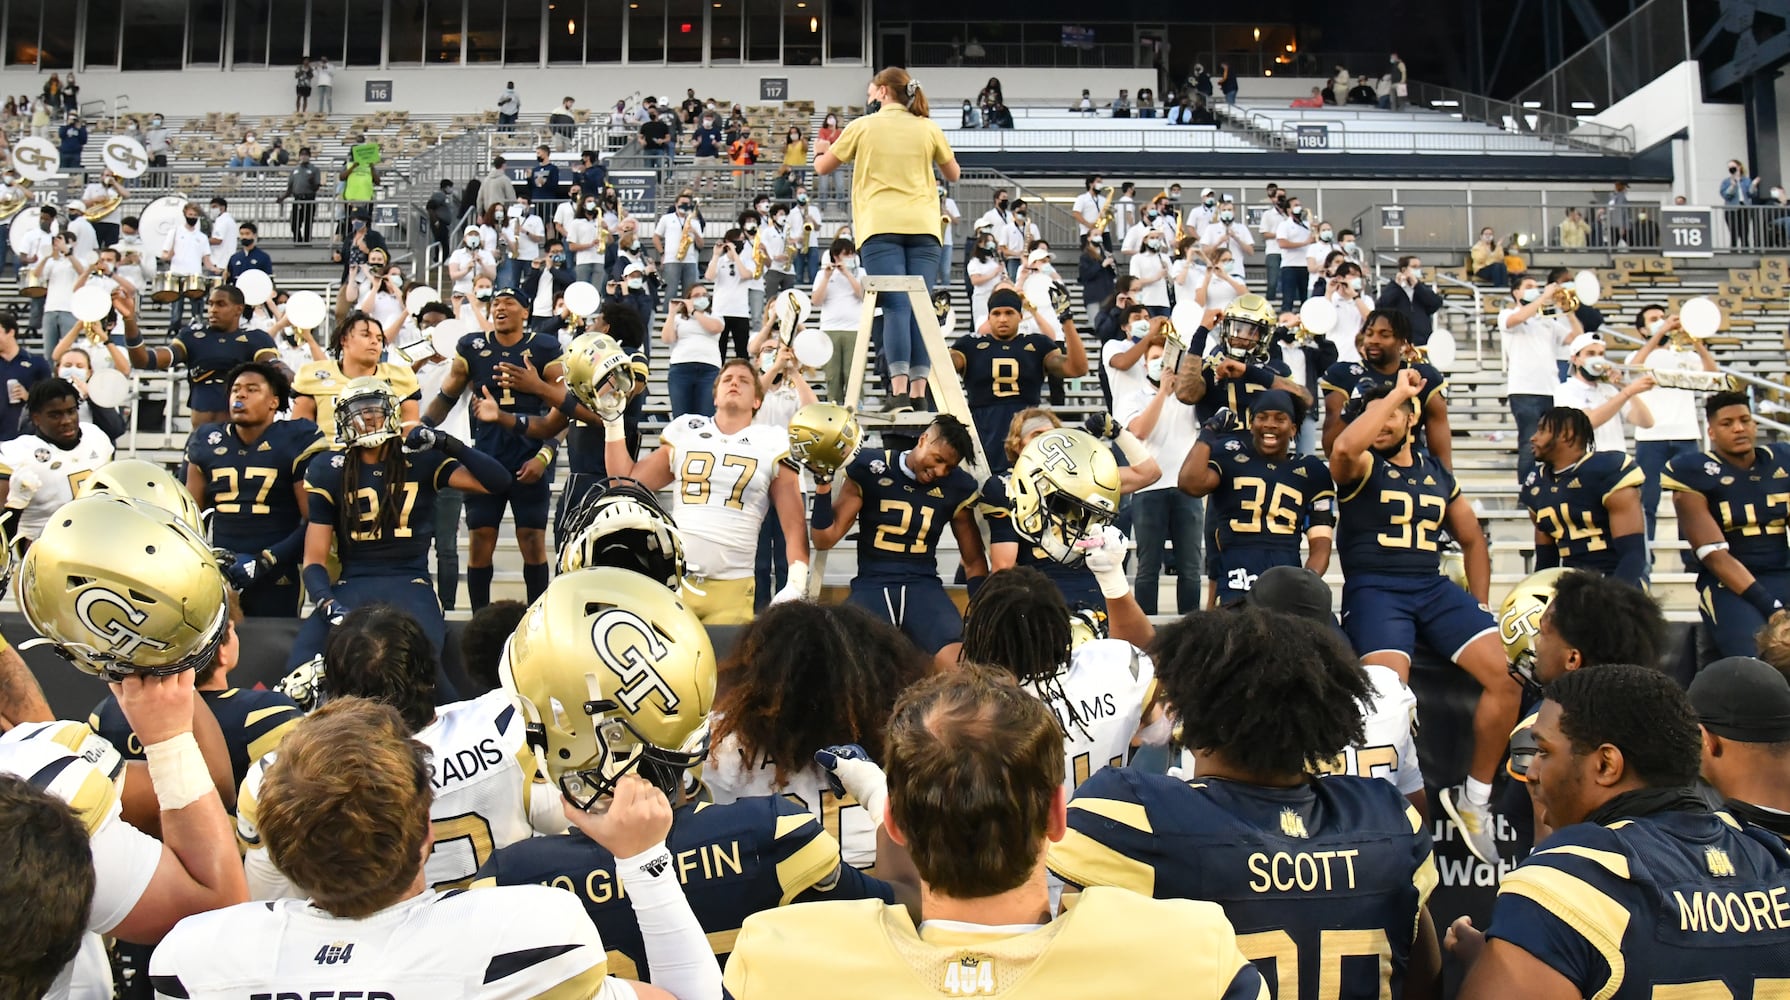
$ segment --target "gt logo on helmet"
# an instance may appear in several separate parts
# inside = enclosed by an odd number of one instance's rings
[[[648,622],[634,612],[619,608],[611,608],[600,613],[591,622],[591,642],[602,662],[621,679],[622,685],[613,697],[631,712],[638,712],[648,695],[657,690],[665,712],[677,712],[680,700],[674,687],[657,672],[656,664],[669,656],[669,648]]]
[[[108,652],[127,661],[139,648],[144,647],[158,651],[170,648],[168,643],[144,635],[132,627],[142,625],[148,618],[148,614],[136,608],[121,596],[107,589],[95,587],[82,592],[76,599],[75,610],[80,623],[97,636],[103,636],[111,640]],[[102,624],[96,617],[96,611],[109,605],[118,612]]]
[[[1071,442],[1067,435],[1060,434],[1048,434],[1037,440],[1036,444],[1044,457],[1042,468],[1046,470],[1061,470],[1069,474],[1075,474],[1076,464],[1069,452]]]

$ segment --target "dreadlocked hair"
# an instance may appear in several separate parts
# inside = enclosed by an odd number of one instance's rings
[[[1238,610],[1197,612],[1158,630],[1150,651],[1164,699],[1181,720],[1180,745],[1191,751],[1212,751],[1251,774],[1286,775],[1312,771],[1364,737],[1363,712],[1372,695],[1370,680],[1336,631],[1289,614],[1245,607]]]
[[[1537,429],[1556,437],[1569,437],[1578,445],[1588,450],[1593,450],[1595,442],[1594,430],[1586,411],[1577,407],[1557,406],[1545,411],[1538,420]]]
[[[886,724],[898,695],[927,672],[929,665],[918,649],[892,626],[855,606],[795,601],[770,606],[742,633],[727,669],[732,682],[716,707],[711,744],[719,749],[731,736],[746,768],[756,767],[762,757],[774,766],[777,786],[812,763],[814,752],[828,746],[855,743],[880,753]]]
[[[1043,573],[1033,567],[1015,567],[991,573],[967,607],[961,658],[1005,670],[1023,685],[1030,685],[1054,709],[1059,709],[1059,722],[1066,731],[1071,724],[1086,729],[1071,700],[1061,690],[1061,676],[1071,656],[1070,612],[1059,588]]]
[[[956,453],[962,463],[975,465],[976,457],[974,438],[966,425],[956,416],[946,413],[941,413],[929,425],[930,429],[936,431],[941,441]]]
[[[358,541],[385,540],[396,525],[403,508],[401,492],[409,471],[408,459],[403,453],[400,440],[394,439],[378,445],[375,450],[379,456],[378,466],[384,476],[376,477],[366,474],[372,466],[359,460],[359,454],[364,449],[349,448],[343,464],[342,498],[346,508],[337,517],[336,531],[338,552],[345,556]],[[377,507],[372,513],[371,523],[361,516],[358,505],[350,501],[363,487],[362,476],[368,480],[364,487],[373,489],[379,496]],[[375,479],[383,479],[382,487]]]
[[[413,734],[428,726],[435,718],[436,652],[418,620],[390,604],[374,603],[354,609],[331,631],[323,653],[325,685],[331,698],[351,697],[366,698],[389,705],[399,713]]]

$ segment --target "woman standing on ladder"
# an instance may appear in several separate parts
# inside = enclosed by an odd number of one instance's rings
[[[867,89],[868,100],[880,109],[852,121],[827,151],[816,156],[815,173],[825,176],[849,161],[857,163],[852,175],[852,231],[859,237],[859,258],[868,275],[912,275],[924,277],[929,295],[936,280],[941,251],[936,168],[948,183],[959,179],[960,169],[941,130],[929,119],[929,108],[921,86],[899,67],[888,67],[874,77]],[[923,399],[930,366],[907,295],[892,295],[880,300],[885,315],[881,352],[889,367],[891,393],[881,408],[886,414],[913,408],[913,399]]]

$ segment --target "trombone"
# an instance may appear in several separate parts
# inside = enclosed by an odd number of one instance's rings
[[[1740,383],[1736,377],[1726,372],[1697,370],[1655,369],[1644,366],[1621,365],[1600,356],[1588,360],[1584,367],[1586,374],[1598,379],[1617,377],[1624,379],[1649,375],[1657,387],[1709,393],[1739,390]]]

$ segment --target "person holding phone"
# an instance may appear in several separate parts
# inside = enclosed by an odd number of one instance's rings
[[[713,385],[719,373],[721,361],[720,341],[726,326],[724,320],[709,313],[710,297],[706,288],[699,284],[692,286],[690,296],[670,302],[666,320],[661,330],[660,339],[671,347],[667,377],[672,419],[692,413],[713,417]]]

